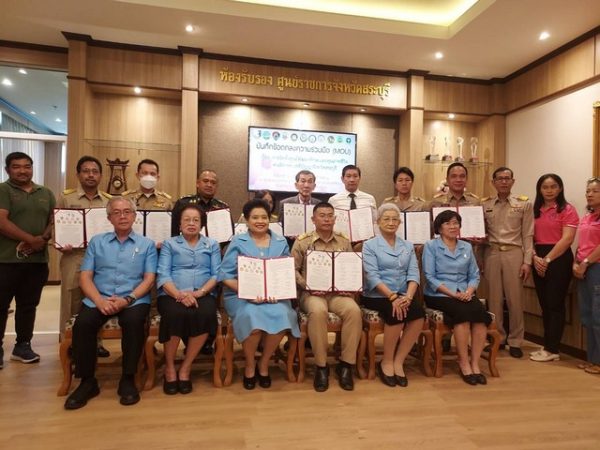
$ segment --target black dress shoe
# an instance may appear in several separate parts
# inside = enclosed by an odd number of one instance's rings
[[[171,381],[167,381],[166,377],[164,378],[163,387],[163,392],[168,395],[173,395],[177,394],[178,390],[178,382],[177,380]]]
[[[397,385],[401,387],[407,387],[408,385],[408,380],[406,376],[395,375],[395,380]]]
[[[258,364],[255,369],[255,376],[257,377],[259,386],[262,388],[270,388],[271,386],[271,378],[269,374],[265,376],[261,375],[259,371]]]
[[[328,389],[329,385],[329,369],[327,366],[323,367],[316,366],[313,386],[316,392],[324,392]]]
[[[191,393],[193,389],[193,385],[192,384],[191,379],[187,380],[178,380],[177,383],[177,391],[181,394],[187,394]]]
[[[132,377],[122,377],[119,383],[118,394],[120,397],[120,404],[126,406],[134,405],[139,402],[140,396]]]
[[[352,371],[352,366],[344,362],[339,362],[336,367],[336,374],[339,380],[339,384],[341,388],[348,391],[352,391],[354,388],[353,376]]]
[[[487,384],[487,380],[484,374],[480,373],[476,374],[473,374],[477,383],[478,384],[485,385]]]
[[[253,390],[256,386],[256,374],[252,377],[246,377],[244,374],[243,381],[243,387],[247,390]]]
[[[462,378],[464,382],[470,385],[474,385],[478,384],[477,380],[476,375],[472,374],[465,375],[461,370],[460,372],[461,378]]]
[[[64,408],[68,410],[72,410],[81,408],[86,405],[88,401],[98,395],[100,392],[96,378],[91,378],[81,382],[79,386],[73,391],[65,401]]]
[[[106,358],[110,357],[110,353],[106,348],[101,345],[100,344],[97,348],[97,356],[102,358]]]
[[[523,357],[523,353],[521,349],[518,347],[514,347],[510,346],[509,349],[509,353],[511,357],[516,358],[521,358]]]
[[[381,380],[383,384],[387,386],[394,387],[396,386],[396,378],[393,376],[389,376],[385,374],[383,370],[381,361],[377,363],[377,369]]]

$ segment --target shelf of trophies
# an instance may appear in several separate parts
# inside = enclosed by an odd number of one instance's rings
[[[423,125],[423,178],[425,195],[430,198],[443,189],[446,177],[447,167],[454,162],[462,162],[468,170],[467,190],[479,196],[486,196],[490,194],[491,187],[489,182],[494,167],[492,141],[486,131],[486,117],[476,116],[461,116],[459,120],[448,119],[444,120],[438,118],[439,114],[426,113]]]

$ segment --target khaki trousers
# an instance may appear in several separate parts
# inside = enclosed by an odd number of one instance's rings
[[[62,254],[60,260],[61,286],[60,311],[59,326],[61,339],[64,338],[65,325],[69,318],[73,315],[78,313],[81,307],[82,301],[84,297],[79,285],[80,267],[86,251],[82,249],[75,249],[71,252]]]
[[[324,367],[327,362],[328,339],[327,334],[327,324],[328,310],[339,316],[343,322],[341,334],[341,341],[342,347],[341,360],[350,364],[356,364],[356,355],[362,331],[362,316],[359,306],[352,297],[332,295],[324,297],[310,295],[306,294],[301,300],[300,305],[303,311],[308,314],[308,334],[317,366]]]
[[[523,263],[523,252],[521,248],[512,245],[502,252],[498,247],[493,246],[486,248],[484,260],[485,266],[484,274],[489,286],[488,308],[495,316],[496,323],[504,341],[505,338],[510,347],[521,347],[524,337],[524,323],[522,293],[522,281],[518,274]],[[508,337],[503,326],[503,307],[504,299],[506,299],[510,322],[510,328]]]

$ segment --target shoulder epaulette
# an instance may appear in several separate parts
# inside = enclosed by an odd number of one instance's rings
[[[468,195],[474,197],[474,198],[478,199],[480,198],[476,195],[470,192],[466,192],[465,195],[466,196]]]
[[[517,196],[517,199],[521,201],[526,201],[530,198],[528,196],[524,195],[519,195],[521,196]]]
[[[441,192],[435,195],[434,196],[433,198],[445,197],[448,194]]]
[[[311,233],[304,233],[300,235],[295,239],[299,240],[303,240],[310,236]]]
[[[129,195],[135,192],[135,190],[127,190],[120,194],[122,195],[120,196],[124,196]]]
[[[348,236],[342,232],[334,231],[334,235],[336,235],[348,240],[350,240],[349,236]]]
[[[486,197],[481,198],[481,202],[485,202],[491,199],[493,197],[488,196]]]
[[[393,202],[394,202],[395,198],[395,197],[391,196],[393,197],[388,197],[383,200],[384,203]]]
[[[159,195],[161,195],[167,198],[167,199],[171,199],[172,197],[168,193],[161,191],[157,191],[155,192]]]
[[[100,195],[108,199],[114,198],[113,197],[110,193],[109,195],[108,193],[101,190],[99,190]]]
[[[77,189],[71,188],[69,189],[64,189],[63,191],[63,195],[68,195],[73,193],[77,191]]]
[[[423,202],[425,202],[425,200],[420,197],[413,197],[413,200]]]

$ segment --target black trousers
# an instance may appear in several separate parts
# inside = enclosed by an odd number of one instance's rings
[[[15,317],[16,342],[19,343],[32,341],[37,307],[40,301],[42,290],[48,278],[49,271],[47,263],[0,263],[0,345],[2,345],[6,327],[9,307],[14,297],[16,306]]]
[[[76,319],[73,329],[73,355],[76,367],[75,376],[81,378],[93,377],[95,373],[97,348],[97,336],[100,329],[112,316],[103,315],[98,309],[83,305]],[[119,324],[122,329],[122,338],[121,342],[122,354],[122,375],[135,375],[145,342],[145,327],[150,307],[149,303],[135,306],[123,309],[117,315]]]
[[[559,347],[563,332],[565,320],[565,300],[572,275],[573,254],[569,248],[565,253],[550,263],[544,277],[540,277],[534,269],[532,271],[537,295],[542,311],[544,331],[544,349],[549,352],[554,353],[559,353]],[[553,245],[535,245],[537,256],[545,257],[553,247]]]

